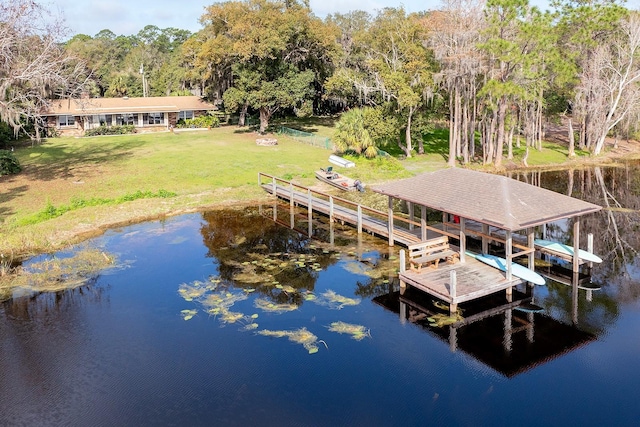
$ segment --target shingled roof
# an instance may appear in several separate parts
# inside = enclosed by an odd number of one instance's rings
[[[370,187],[373,191],[437,210],[480,222],[507,230],[516,231],[562,219],[588,214],[601,210],[600,206],[506,177],[459,168],[451,168],[423,174],[410,178]]]
[[[73,115],[77,116],[84,115],[130,113],[157,112],[176,112],[190,110],[212,110],[216,109],[215,105],[204,100],[198,96],[166,96],[162,97],[136,97],[102,98],[89,98],[58,100],[52,101],[49,110],[44,115]]]

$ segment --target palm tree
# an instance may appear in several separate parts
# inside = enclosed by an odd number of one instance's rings
[[[375,143],[365,125],[364,110],[359,108],[346,111],[341,117],[336,126],[336,132],[334,136],[334,142],[338,151],[343,152],[350,151],[354,151],[358,154],[363,154],[368,158],[374,158],[377,154],[377,150]]]

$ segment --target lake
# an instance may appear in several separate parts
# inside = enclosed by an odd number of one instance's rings
[[[397,274],[399,248],[389,248],[384,241],[314,216],[312,237],[307,236],[306,211],[298,213],[292,230],[288,205],[279,205],[274,223],[272,204],[186,215],[112,230],[87,244],[117,256],[119,265],[78,288],[55,293],[22,295],[0,304],[0,412],[3,425],[392,425],[635,425],[640,417],[640,367],[640,261],[640,165],[637,161],[616,167],[520,174],[512,177],[608,207],[581,222],[581,237],[594,233],[596,251],[605,261],[593,268],[591,281],[596,290],[577,290],[553,280],[532,290],[535,304],[544,310],[534,313],[517,310],[490,311],[504,302],[503,295],[463,307],[462,318],[479,318],[465,327],[433,326],[421,308],[438,304],[415,291],[399,296]],[[547,226],[546,235],[557,240],[569,239],[570,223],[560,222]],[[70,256],[76,248],[55,255]]]

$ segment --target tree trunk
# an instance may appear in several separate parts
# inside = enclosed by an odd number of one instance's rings
[[[455,160],[456,146],[454,126],[455,126],[454,120],[453,99],[453,94],[451,94],[449,98],[449,149],[448,166],[455,166]]]
[[[268,108],[264,107],[260,107],[260,124],[259,133],[263,135],[266,131],[271,114],[271,113]]]
[[[507,102],[504,97],[499,100],[498,104],[497,125],[497,136],[495,157],[494,164],[495,168],[500,168],[502,163],[502,155],[505,139],[505,124],[507,108]]]
[[[238,126],[240,127],[244,127],[245,126],[247,110],[248,110],[248,105],[246,102],[242,107],[240,111]]]
[[[569,148],[568,157],[572,158],[575,157],[575,139],[574,132],[571,119],[569,119],[569,121],[568,126],[569,126],[568,130]]]
[[[410,153],[412,149],[411,125],[412,122],[413,108],[414,107],[409,107],[409,109],[407,121],[407,125],[405,131],[405,139],[407,150]],[[422,152],[419,154],[423,154],[423,150]],[[408,157],[410,157],[409,154]]]

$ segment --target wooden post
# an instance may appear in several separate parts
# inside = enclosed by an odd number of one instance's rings
[[[331,223],[330,221],[329,225],[330,229],[329,240],[331,247],[333,247],[335,240],[335,236],[334,223]]]
[[[411,202],[407,202],[408,206],[409,224],[409,230],[413,230],[414,228],[413,222],[414,218],[414,204]]]
[[[332,196],[329,196],[329,216],[330,222],[334,222],[334,201]]]
[[[272,177],[272,191],[275,198],[277,198],[276,182],[276,178],[274,177]]]
[[[577,216],[573,226],[574,239],[573,243],[574,251],[573,258],[572,263],[573,261],[573,267],[572,271],[575,273],[579,271],[579,252],[578,254],[579,246],[580,226],[580,222]]]
[[[406,264],[405,251],[403,248],[399,253],[399,264],[400,262],[399,270],[400,275],[406,271]],[[406,284],[404,281],[400,280],[400,286],[401,290],[406,288]]]
[[[446,224],[448,221],[448,215],[446,212],[442,212],[442,217],[443,229],[444,231],[448,231],[448,226],[447,228]]]
[[[487,237],[485,237],[485,235],[489,235],[489,225],[485,224],[482,224],[482,231],[483,235],[482,240],[482,253],[487,255],[488,251],[489,241]]]
[[[426,225],[427,227],[426,215],[427,207],[425,206],[421,206],[421,240],[423,241],[427,240],[427,230]]]
[[[277,220],[277,204],[278,206],[277,200],[275,200],[273,206],[273,219],[275,223]]]
[[[456,296],[457,290],[457,280],[456,271],[451,269],[450,274],[450,295],[452,299],[452,302],[449,307],[450,309],[450,314],[452,315],[456,314],[457,310]]]
[[[578,325],[578,297],[579,291],[578,286],[579,274],[577,271],[573,273],[572,280],[572,321],[574,325]]]
[[[535,238],[534,233],[534,228],[530,228],[526,231],[528,231],[527,236],[527,245],[530,250],[534,249],[535,245],[534,242]],[[528,268],[532,270],[535,270],[535,252],[532,252],[528,254]]]
[[[357,207],[357,232],[358,234],[362,234],[362,208],[360,204],[358,204]]]
[[[259,186],[262,186],[262,174],[260,171],[258,174],[258,182]]]
[[[464,263],[466,258],[465,254],[466,250],[466,222],[465,218],[461,217],[460,220],[460,229],[459,233],[460,243],[460,250],[459,259],[461,263]]]
[[[312,218],[313,208],[311,190],[307,188],[308,209],[308,234],[310,238],[312,235]]]
[[[512,278],[512,230],[506,230],[505,252],[506,260],[506,279],[510,281]]]
[[[295,217],[294,206],[292,205],[290,205],[290,228],[293,229],[294,229],[295,225]]]
[[[293,183],[291,182],[289,183],[290,189],[290,205],[293,209],[294,203],[294,194]]]
[[[587,248],[588,252],[592,253],[593,255],[594,251],[594,237],[592,233],[588,233],[587,238]],[[593,262],[590,262],[589,264],[589,268],[592,268],[593,266]]]
[[[388,242],[389,246],[394,246],[394,239],[393,232],[394,228],[393,217],[393,198],[392,196],[388,196],[388,234],[389,238]]]

